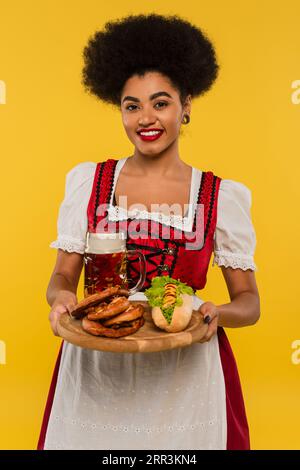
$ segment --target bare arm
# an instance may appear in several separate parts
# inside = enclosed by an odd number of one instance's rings
[[[83,255],[74,252],[70,253],[64,251],[58,248],[56,263],[47,288],[46,296],[48,303],[52,308],[49,315],[49,318],[53,332],[57,335],[57,321],[62,312],[71,311],[73,306],[77,304],[77,298],[76,294],[82,268],[83,264]]]
[[[55,300],[58,294],[61,290],[73,292],[75,294],[76,294],[82,268],[83,264],[83,256],[79,253],[69,253],[58,248],[57,253],[56,263],[48,285],[47,291],[46,295],[48,304],[51,306]]]
[[[229,268],[222,267],[223,276],[226,282],[231,302],[217,306],[219,313],[219,326],[236,328],[255,324],[258,320],[260,316],[260,300],[254,272],[250,270],[242,271],[244,270]]]

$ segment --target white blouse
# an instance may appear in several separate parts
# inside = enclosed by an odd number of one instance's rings
[[[256,237],[251,218],[251,191],[242,183],[229,179],[221,179],[217,207],[217,220],[214,238],[214,255],[212,265],[222,266],[256,271],[257,267],[254,261],[254,255],[256,244]],[[57,248],[70,252],[84,253],[86,242],[86,236],[88,228],[87,207],[91,194],[96,166],[96,162],[84,162],[76,165],[66,174],[65,196],[60,206],[57,223],[57,229],[58,235],[56,240],[50,243],[50,247]],[[113,187],[108,212],[108,220],[125,220],[129,217],[143,219],[149,218],[153,220],[160,221],[183,230],[191,230],[202,176],[202,171],[192,166],[192,175],[189,204],[188,215],[183,217],[176,215],[171,217],[163,214],[135,209],[131,211],[119,206],[113,206],[113,198],[118,177],[121,170],[128,157],[119,159],[115,169]]]

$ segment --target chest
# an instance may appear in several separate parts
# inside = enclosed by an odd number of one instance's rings
[[[120,174],[116,184],[114,195],[113,203],[127,210],[139,209],[140,210],[147,210],[147,212],[158,212],[167,215],[172,214],[181,216],[185,216],[188,211],[188,205],[190,200],[191,180],[191,174],[189,178],[173,179],[172,180],[164,178],[155,180],[143,177],[139,178]]]

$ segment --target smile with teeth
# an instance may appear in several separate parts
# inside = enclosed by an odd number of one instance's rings
[[[150,142],[158,140],[164,132],[163,129],[154,129],[150,130],[150,128],[148,131],[146,130],[139,131],[138,134],[140,139],[145,142]]]
[[[159,134],[159,133],[163,131],[150,131],[148,132],[140,132],[140,135],[144,135],[147,136]]]

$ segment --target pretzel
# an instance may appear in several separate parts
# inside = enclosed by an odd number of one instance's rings
[[[123,322],[130,322],[139,318],[142,317],[142,316],[144,312],[144,308],[141,304],[137,304],[136,306],[131,305],[123,312],[109,319],[102,322],[103,326],[112,326],[119,324],[123,325]]]
[[[131,326],[127,326],[116,328],[112,328],[103,326],[100,322],[96,321],[90,320],[85,316],[82,320],[82,328],[87,332],[94,335],[99,336],[104,336],[112,338],[118,338],[124,336],[130,335],[136,332],[140,328],[144,325],[145,321],[143,317],[138,318],[138,319],[131,322]]]
[[[91,320],[100,320],[112,317],[126,310],[131,305],[129,300],[125,297],[123,296],[119,296],[121,297],[115,297],[109,304],[95,308],[93,312],[88,314],[88,319]]]
[[[114,295],[118,294],[120,295],[129,296],[129,291],[120,287],[121,286],[117,285],[112,287],[109,287],[100,292],[91,295],[83,299],[79,302],[77,304],[71,312],[71,316],[75,318],[80,318],[87,314],[86,313],[87,308],[89,308],[98,304],[105,300],[107,300]]]
[[[76,305],[70,315],[77,319],[82,318],[82,328],[89,333],[98,336],[103,336],[115,338],[132,334],[138,330],[143,325],[145,321],[143,317],[144,309],[143,304],[134,305],[129,302],[129,290],[122,288],[117,285],[91,295],[85,298]]]

